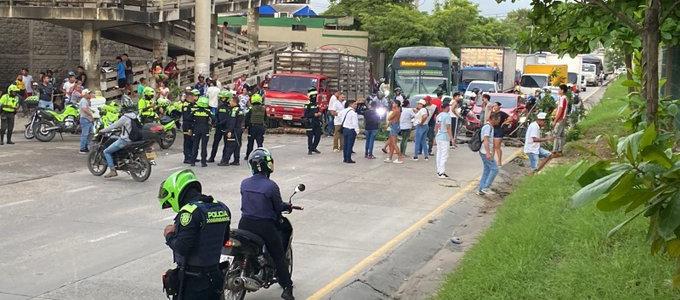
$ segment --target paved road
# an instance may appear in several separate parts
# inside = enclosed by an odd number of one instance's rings
[[[162,153],[150,179],[144,183],[137,183],[124,174],[112,180],[92,176],[86,169],[84,156],[77,155],[77,136],[66,136],[64,141],[45,143],[18,138],[15,146],[0,146],[0,187],[4,193],[0,200],[0,271],[0,299],[163,299],[159,275],[171,266],[171,252],[164,244],[162,229],[173,217],[171,211],[161,210],[155,197],[160,183],[171,172],[184,168],[176,148]],[[464,146],[450,154],[447,173],[456,181],[443,181],[435,178],[434,161],[409,161],[402,165],[385,164],[380,159],[369,161],[357,156],[358,163],[354,165],[341,164],[341,154],[329,152],[331,139],[324,138],[321,147],[323,155],[306,156],[305,137],[293,135],[268,135],[265,144],[275,155],[276,171],[271,178],[279,183],[284,197],[290,194],[297,183],[305,183],[309,189],[296,200],[306,209],[290,216],[296,231],[294,238],[296,295],[302,299],[310,295],[363,259],[445,201],[463,186],[477,178],[481,170],[478,154],[470,151]],[[194,168],[204,183],[204,190],[232,208],[235,221],[239,219],[240,202],[238,188],[240,181],[249,175],[248,167],[219,167],[212,165],[207,168]],[[276,299],[280,293],[278,286],[248,296],[254,299]],[[359,141],[355,150],[360,153],[364,141]],[[505,149],[507,155],[515,149]]]

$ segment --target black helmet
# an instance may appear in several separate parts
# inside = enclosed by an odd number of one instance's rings
[[[274,161],[272,156],[270,152],[265,148],[257,148],[249,155],[248,160],[249,165],[253,174],[257,174],[262,173],[268,176],[273,172],[273,167]]]
[[[125,101],[122,105],[121,107],[121,111],[123,114],[126,113],[133,112],[137,111],[137,107],[133,104],[128,102],[129,101]]]

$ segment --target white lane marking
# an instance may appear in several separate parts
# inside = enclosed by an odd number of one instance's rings
[[[166,169],[166,171],[173,171],[181,169],[186,168],[185,166],[181,166],[177,167]]]
[[[0,208],[3,208],[12,206],[25,203],[32,202],[36,200],[28,199],[28,200],[24,200],[0,205]]]
[[[281,148],[287,146],[285,145],[278,145],[276,146],[271,147],[268,149],[276,149]]]
[[[104,236],[100,237],[96,239],[89,240],[90,243],[98,242],[103,240],[107,239],[123,234],[127,233],[127,231],[120,231],[115,233],[114,233]]]
[[[65,192],[69,193],[75,193],[91,189],[95,188],[95,186],[91,185],[89,186],[87,186],[80,188],[75,189],[71,190]]]
[[[174,216],[169,216],[171,217],[167,217],[156,221],[157,222],[162,222],[174,219],[176,217]]]

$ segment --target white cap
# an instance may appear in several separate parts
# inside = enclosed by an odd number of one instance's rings
[[[470,91],[466,91],[465,94],[465,96],[470,98],[475,97],[476,97],[476,94],[474,92]]]
[[[540,120],[545,120],[547,116],[547,113],[543,112],[541,112],[537,114],[537,119]]]
[[[92,91],[86,88],[86,90],[85,88],[82,92],[83,96],[84,94],[88,94],[92,93]]]
[[[423,99],[422,99],[418,101],[418,103],[423,105],[427,105],[427,102]]]

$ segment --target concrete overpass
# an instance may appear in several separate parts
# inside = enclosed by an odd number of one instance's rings
[[[169,52],[175,54],[193,54],[195,60],[194,67],[194,74],[210,74],[211,59],[225,59],[248,52],[248,42],[233,36],[234,40],[227,40],[216,34],[216,14],[248,14],[255,25],[257,18],[257,7],[273,2],[273,0],[127,0],[0,0],[0,18],[11,18],[41,20],[82,32],[81,60],[88,77],[96,80],[88,80],[88,88],[96,88],[99,81],[100,39],[102,35],[107,38],[145,49],[153,50],[155,56],[167,56]],[[252,31],[252,46],[257,47],[257,29]],[[184,36],[178,33],[184,29]]]

